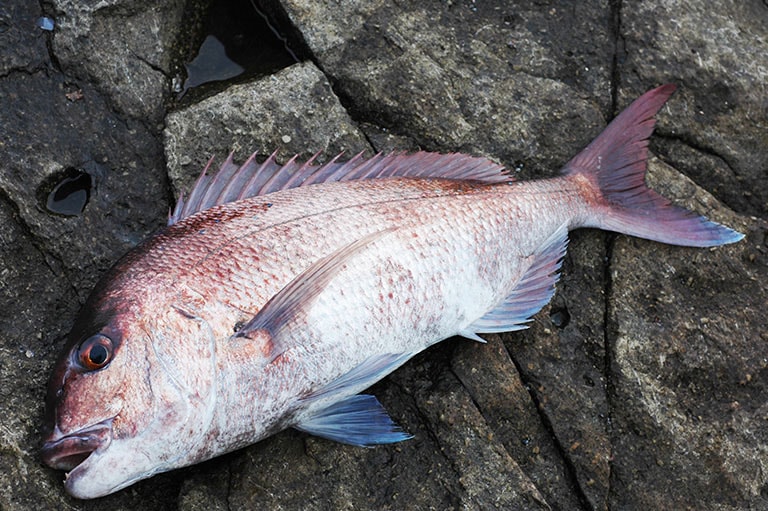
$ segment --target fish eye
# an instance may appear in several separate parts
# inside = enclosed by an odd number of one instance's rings
[[[113,344],[111,339],[101,334],[96,334],[83,341],[78,349],[77,357],[81,365],[88,370],[95,370],[103,368],[111,361],[113,353]]]

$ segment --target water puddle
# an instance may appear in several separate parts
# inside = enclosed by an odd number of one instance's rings
[[[207,2],[191,7],[186,16],[188,25],[197,35],[187,45],[190,49],[188,57],[183,64],[184,71],[174,80],[174,89],[179,100],[188,94],[195,95],[218,91],[234,79],[238,81],[271,74],[299,61],[284,35],[277,29],[255,0],[224,0]]]
[[[78,216],[83,212],[90,198],[91,191],[93,184],[93,179],[89,174],[76,168],[70,167],[52,179],[53,185],[52,190],[47,194],[46,203],[47,210],[55,214],[66,216]]]

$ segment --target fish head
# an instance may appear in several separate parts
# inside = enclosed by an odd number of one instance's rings
[[[215,408],[215,360],[210,329],[205,323],[173,306],[137,299],[129,307],[113,307],[103,302],[93,307],[86,306],[77,321],[49,381],[47,394],[42,459],[50,467],[67,471],[64,488],[77,498],[94,498],[109,494],[155,474],[195,462],[195,457],[205,446],[205,439]]]

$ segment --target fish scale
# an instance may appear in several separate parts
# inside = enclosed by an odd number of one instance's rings
[[[518,183],[512,188],[520,196],[528,196],[520,204],[515,197],[511,201],[500,200],[506,193],[475,190],[471,197],[461,198],[450,194],[449,204],[441,207],[437,199],[446,194],[437,181],[432,182],[404,198],[402,192],[403,180],[393,180],[387,186],[393,192],[391,197],[386,196],[387,189],[375,182],[360,182],[354,192],[373,188],[371,196],[381,199],[377,203],[361,202],[339,206],[350,194],[347,186],[336,191],[333,184],[312,186],[321,190],[295,189],[283,192],[283,197],[290,196],[291,203],[286,205],[276,202],[260,219],[264,223],[255,227],[244,219],[245,228],[234,221],[218,230],[207,227],[195,242],[205,255],[195,262],[188,256],[185,261],[193,266],[190,280],[203,281],[220,268],[229,266],[249,257],[249,253],[258,254],[258,266],[242,268],[258,275],[254,280],[261,279],[260,273],[273,267],[282,267],[284,254],[289,254],[293,266],[284,272],[292,277],[317,258],[374,230],[396,225],[403,229],[424,223],[430,214],[434,222],[451,226],[457,222],[464,209],[480,211],[484,222],[490,222],[494,216],[504,217],[512,215],[520,218],[525,210],[531,218],[535,204],[541,204],[548,191],[541,183]],[[307,190],[323,196],[323,200],[311,215],[305,212]],[[490,240],[494,235],[485,230],[475,230],[476,238]],[[277,288],[264,294],[264,301],[288,281],[277,283]],[[427,206],[420,208],[412,203],[423,200]],[[572,214],[566,210],[564,217],[570,220]],[[277,253],[273,260],[268,257],[269,253]],[[495,195],[495,200],[481,195]],[[214,255],[210,253],[212,246],[216,246]],[[560,207],[568,204],[560,200]],[[336,226],[329,232],[328,225]],[[560,185],[554,184],[553,191]]]
[[[259,224],[255,227],[245,218],[226,224],[215,224],[194,237],[199,254],[196,261],[190,255],[185,258],[189,269],[178,269],[180,279],[205,284],[206,292],[212,293],[238,308],[255,312],[275,293],[313,261],[373,231],[396,226],[404,230],[424,224],[429,216],[436,225],[445,224],[446,216],[452,217],[449,227],[458,220],[456,211],[461,209],[454,194],[449,197],[452,204],[436,210],[435,199],[453,192],[451,182],[444,190],[438,181],[430,182],[427,187],[417,182],[409,194],[402,193],[407,180],[394,180],[385,187],[373,181],[357,183],[351,194],[348,186],[339,186],[334,183],[312,186],[321,190],[299,188],[285,191],[259,218]],[[492,211],[476,202],[470,206],[475,210]],[[253,266],[241,263],[257,258],[259,262]],[[311,197],[319,195],[323,199],[310,203]],[[278,278],[264,280],[264,273]],[[211,211],[210,217],[214,219],[219,211]],[[377,197],[377,202],[371,203],[369,197]],[[337,227],[328,232],[328,224]],[[183,220],[177,227],[185,229]],[[249,199],[263,203],[262,198]],[[155,256],[148,254],[150,261]],[[289,265],[285,264],[286,255]]]
[[[307,314],[296,318],[296,322],[316,328],[294,326],[284,350],[312,346],[300,356],[292,356],[280,364],[280,376],[270,374],[261,379],[249,379],[251,367],[238,374],[231,370],[221,388],[235,389],[235,395],[221,398],[226,402],[245,394],[262,403],[285,402],[285,381],[291,381],[290,393],[306,394],[333,382],[369,358],[386,353],[416,353],[465,327],[471,317],[479,317],[511,291],[498,284],[517,281],[533,248],[570,219],[578,208],[578,196],[567,195],[572,204],[562,208],[563,214],[552,216],[544,223],[534,217],[534,201],[542,197],[543,205],[559,196],[565,178],[542,182],[476,186],[462,196],[446,192],[439,181],[422,184],[426,191],[401,200],[402,183],[390,183],[394,197],[388,197],[377,182],[377,197],[387,197],[376,204],[364,204],[315,215],[312,224],[302,215],[302,227],[283,249],[305,265],[371,233],[397,225],[397,230],[348,261]],[[290,421],[299,420],[294,414],[269,407],[246,411],[248,417],[289,414]],[[234,431],[246,418],[229,414],[222,416],[221,431]],[[348,193],[347,187],[336,183],[325,186],[321,195],[335,204],[336,193]],[[266,433],[253,425],[251,438],[238,433],[238,443],[229,449],[248,445]],[[263,294],[257,310],[275,293],[287,284],[288,278]],[[336,233],[317,238],[328,223],[341,227]],[[527,218],[505,214],[513,203],[519,212],[528,211]],[[365,380],[360,388],[350,386],[345,393],[352,395],[373,383]],[[224,260],[235,258],[240,251],[232,245],[232,252],[219,256]],[[360,217],[375,218],[379,222],[360,225]],[[270,251],[262,246],[256,251],[268,260]],[[383,292],[394,294],[382,308]],[[540,238],[529,239],[532,232],[540,233]],[[208,275],[211,270],[200,267],[198,271]],[[308,407],[302,414],[311,415],[314,410]],[[208,258],[207,264],[216,265],[215,258]],[[527,206],[520,201],[520,195],[530,202]],[[489,242],[478,246],[479,237]],[[528,235],[516,240],[521,231]]]
[[[521,330],[553,296],[571,228],[596,227],[677,245],[707,247],[740,241],[742,234],[677,207],[644,185],[647,149],[657,112],[675,89],[668,85],[647,92],[613,120],[600,136],[564,166],[557,178],[516,183],[491,160],[466,155],[425,153],[384,155],[318,164],[293,159],[280,167],[273,155],[259,165],[253,157],[238,168],[229,157],[216,175],[202,174],[186,200],[180,200],[169,219],[169,226],[123,257],[99,282],[79,314],[48,384],[42,458],[49,466],[67,471],[65,489],[78,498],[94,498],[112,493],[151,475],[199,462],[252,443],[288,427],[343,443],[368,446],[402,441],[411,437],[394,423],[375,397],[360,393],[433,344],[455,335],[483,342],[478,334]]]

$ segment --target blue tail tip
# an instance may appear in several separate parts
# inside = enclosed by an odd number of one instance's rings
[[[702,246],[717,246],[736,243],[745,238],[745,234],[715,222],[710,221],[706,221],[708,229],[706,230],[707,236],[702,239]]]

